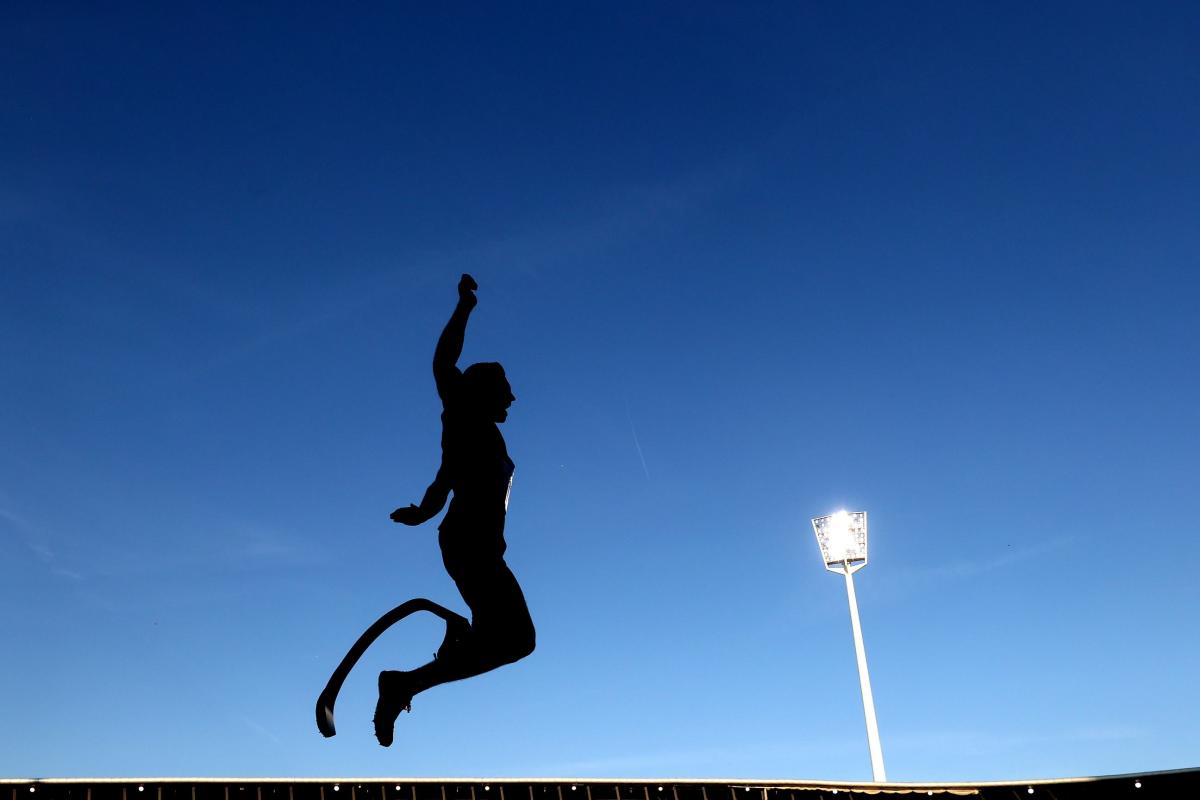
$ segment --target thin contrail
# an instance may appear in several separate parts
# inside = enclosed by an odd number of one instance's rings
[[[629,423],[633,440],[644,472],[648,482],[650,478],[648,469],[636,430],[634,425],[629,407],[628,400],[626,404],[627,419]]]

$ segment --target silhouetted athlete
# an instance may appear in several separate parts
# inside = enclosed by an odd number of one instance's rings
[[[439,528],[439,542],[444,565],[471,611],[469,627],[448,617],[448,636],[433,661],[412,671],[382,671],[379,677],[379,697],[374,717],[375,733],[381,746],[391,745],[395,719],[402,710],[408,710],[413,696],[436,685],[481,674],[529,655],[535,648],[535,631],[521,588],[505,562],[504,524],[514,468],[499,428],[515,398],[500,363],[475,363],[462,372],[456,365],[462,351],[468,317],[477,302],[475,281],[464,273],[458,286],[459,301],[437,344],[433,362],[434,379],[443,405],[440,468],[419,504],[397,509],[391,515],[392,521],[415,527],[439,513],[452,493],[449,508]]]

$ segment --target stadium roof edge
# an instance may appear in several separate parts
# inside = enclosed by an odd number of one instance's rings
[[[862,791],[932,789],[942,790],[1075,784],[1192,775],[1200,781],[1200,767],[1091,776],[981,781],[924,781],[884,782],[762,778],[596,777],[540,777],[534,778],[377,776],[373,777],[265,777],[243,776],[219,777],[143,777],[67,778],[44,777],[0,778],[0,786],[140,784],[324,784],[376,784],[380,783],[433,784],[555,785],[560,784],[595,785],[718,785],[750,789],[788,788],[841,789]]]

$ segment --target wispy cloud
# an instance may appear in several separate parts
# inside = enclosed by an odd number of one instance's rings
[[[859,739],[814,738],[799,740],[771,740],[678,749],[648,750],[641,746],[636,752],[627,752],[591,759],[547,764],[537,769],[540,774],[570,775],[601,775],[612,777],[686,772],[691,774],[711,776],[715,774],[712,770],[726,770],[730,774],[743,771],[763,761],[794,758],[797,752],[811,758],[832,758],[856,753],[863,747]]]
[[[558,272],[571,268],[584,255],[590,255],[616,245],[671,218],[678,218],[708,203],[751,171],[757,161],[749,155],[736,153],[667,182],[614,190],[610,206],[580,222],[512,233],[480,243],[427,254],[359,273],[339,286],[329,286],[312,303],[277,317],[286,321],[269,326],[245,340],[175,373],[175,378],[190,379],[251,357],[276,345],[362,313],[364,309],[393,299],[411,288],[414,281],[501,265],[535,275],[547,270]]]
[[[276,744],[282,744],[280,737],[264,726],[245,715],[241,715],[239,718],[242,723],[257,734],[267,739]]]
[[[14,512],[10,508],[0,506],[0,528],[8,529],[36,560],[45,566],[51,574],[73,580],[82,580],[82,574],[62,564],[48,536],[23,516]]]
[[[315,563],[322,558],[316,547],[282,531],[251,523],[241,522],[232,526],[224,540],[223,556],[239,565],[250,567],[276,565],[301,565]]]
[[[951,560],[944,563],[901,570],[902,576],[910,580],[967,579],[1060,552],[1072,542],[1074,538],[1062,536],[1035,542],[1022,546],[1010,546],[1001,551],[973,558],[963,558]]]
[[[76,571],[61,567],[54,567],[51,571],[54,575],[76,581],[80,581],[84,579],[84,576],[80,573]]]
[[[966,756],[983,755],[1038,747],[1078,743],[1127,741],[1146,737],[1150,733],[1142,728],[1119,725],[1080,726],[1048,731],[995,732],[982,730],[946,729],[900,733],[889,737],[889,747],[900,750],[935,752],[947,755]]]
[[[0,506],[0,519],[8,523],[12,526],[23,529],[27,527],[28,523],[22,518],[17,515],[6,508]]]
[[[144,540],[143,544],[118,551],[110,548],[95,567],[96,574],[106,577],[125,577],[188,569],[254,571],[311,566],[322,562],[326,556],[319,546],[287,531],[245,520],[222,520],[209,523],[200,522],[168,540],[160,539]]]

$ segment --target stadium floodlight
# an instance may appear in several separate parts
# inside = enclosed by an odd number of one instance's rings
[[[842,510],[833,514],[812,519],[812,525],[826,570],[844,574],[847,591],[867,732],[874,782],[886,782],[886,777],[867,665],[852,575],[867,564],[867,512],[849,512]]]
[[[854,572],[867,564],[867,512],[849,512],[842,510],[830,515],[813,519],[812,522],[820,550],[827,570],[840,573],[848,571]]]

